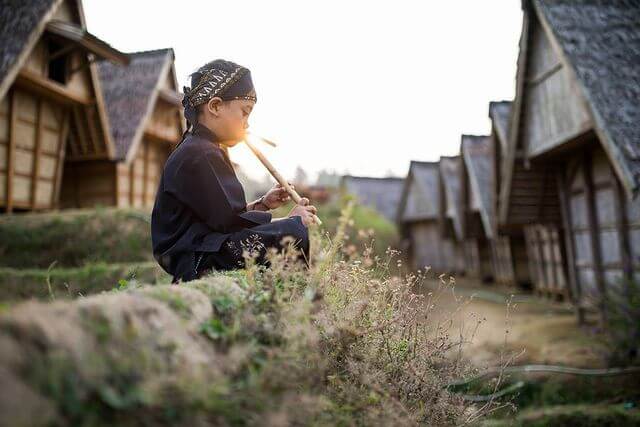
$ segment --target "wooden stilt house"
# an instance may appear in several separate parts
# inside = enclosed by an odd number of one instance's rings
[[[441,229],[443,245],[442,251],[447,263],[447,272],[454,274],[464,273],[466,266],[465,260],[464,239],[464,235],[462,227],[462,160],[460,156],[447,157],[442,156],[439,163],[440,175],[440,194],[441,200],[440,209]]]
[[[98,81],[95,59],[103,59],[123,64],[128,63],[128,57],[87,32],[81,1],[72,0],[26,0],[7,4],[0,8],[0,208],[1,212],[45,210],[58,207],[64,162],[109,157],[115,152],[114,144],[107,131],[108,120]]]
[[[516,217],[525,223],[536,286],[559,293],[568,288],[579,307],[596,307],[606,316],[606,300],[612,292],[625,294],[628,280],[640,280],[640,104],[640,9],[637,2],[618,0],[603,2],[556,0],[523,1],[524,19],[518,66],[516,96],[512,118],[506,171],[501,196],[501,220],[508,223]],[[535,176],[535,185],[520,185],[522,173]],[[531,207],[522,206],[524,188],[532,194]]]
[[[437,274],[449,271],[448,260],[444,257],[440,221],[440,206],[441,202],[440,189],[440,175],[438,162],[424,162],[412,161],[402,190],[397,216],[397,221],[403,241],[403,249],[411,267],[415,271],[429,267]]]
[[[174,54],[172,48],[129,54],[131,61],[128,66],[121,66],[103,61],[98,64],[98,72],[110,125],[110,135],[116,145],[113,158],[88,161],[66,162],[62,198],[64,207],[87,207],[99,204],[107,206],[148,208],[153,205],[162,170],[170,152],[180,139],[184,128],[180,98],[177,91],[177,84],[174,66]]]
[[[376,210],[390,221],[395,222],[397,216],[397,212],[404,182],[404,178],[388,177],[381,178],[344,175],[341,179],[340,185],[342,190],[356,197],[359,202]]]
[[[493,179],[493,171],[494,167],[489,136],[463,135],[461,141],[461,196],[462,200],[461,217],[464,242],[464,252],[466,267],[465,271],[467,276],[482,280],[487,282],[493,280],[494,272],[494,261],[492,255],[494,232],[494,205],[492,197]]]

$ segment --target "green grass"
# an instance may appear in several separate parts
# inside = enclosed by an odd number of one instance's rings
[[[144,283],[170,283],[170,277],[154,262],[143,262],[141,263],[117,263],[107,264],[103,263],[91,264],[75,268],[58,268],[54,266],[50,269],[19,269],[0,267],[0,301],[17,301],[31,298],[42,299],[58,299],[73,298],[83,295],[93,294],[117,288],[122,280],[127,281],[133,280]]]
[[[149,218],[149,213],[140,211],[109,209],[95,209],[79,211],[43,214],[9,215],[0,216],[0,267],[46,269],[54,261],[61,267],[80,267],[89,263],[118,263],[152,261]]]
[[[567,405],[528,409],[506,419],[498,420],[486,420],[479,424],[483,427],[609,427],[633,427],[640,426],[640,410],[627,404],[595,405],[583,405]]]

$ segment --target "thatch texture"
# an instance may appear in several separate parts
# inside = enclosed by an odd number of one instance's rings
[[[489,238],[493,238],[494,199],[493,201],[494,176],[493,170],[494,166],[493,157],[491,151],[491,140],[489,136],[462,135],[461,150],[464,163],[468,176],[468,185],[471,196],[479,210],[485,234]]]
[[[381,178],[350,176],[343,176],[341,185],[347,193],[354,195],[358,200],[362,204],[373,208],[379,212],[386,218],[391,221],[395,220],[400,199],[404,179],[391,177]]]
[[[11,70],[17,66],[21,55],[25,49],[30,48],[29,43],[34,41],[35,32],[41,23],[61,2],[60,0],[3,0],[0,4],[0,83],[4,82],[9,76]],[[0,90],[0,96],[4,95]],[[3,83],[1,87],[6,87]]]
[[[633,182],[626,184],[637,190],[640,186],[640,101],[640,17],[640,0],[536,0],[535,4],[543,14],[560,46],[575,71],[594,116],[596,125],[605,137],[604,144],[610,144],[615,159],[631,174]]]
[[[168,61],[173,61],[174,54],[172,49],[161,49],[150,51],[129,53],[131,60],[129,66],[122,66],[106,61],[100,61],[98,67],[98,73],[108,116],[110,130],[116,149],[116,160],[122,160],[126,157],[136,138],[140,136],[140,129],[144,124],[143,122],[151,110],[157,97],[157,92],[163,72],[166,68]]]
[[[428,220],[438,220],[440,209],[439,180],[439,171],[437,162],[427,162],[411,161],[407,178],[405,179],[398,211],[397,221],[401,223]]]

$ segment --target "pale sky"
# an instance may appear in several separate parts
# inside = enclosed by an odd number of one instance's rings
[[[312,176],[322,169],[367,176],[406,175],[410,160],[437,160],[440,155],[458,154],[461,133],[484,134],[489,133],[488,101],[514,98],[518,42],[522,17],[519,0],[375,1],[322,1],[246,0],[240,1],[84,0],[88,30],[124,52],[173,47],[176,57],[175,65],[180,86],[187,85],[188,75],[209,60],[225,58],[250,68],[258,96],[258,102],[250,119],[250,130],[278,142],[279,148],[262,147],[264,152],[284,175],[291,177],[299,164]],[[261,177],[265,171],[244,145],[231,149],[231,156],[250,176]]]

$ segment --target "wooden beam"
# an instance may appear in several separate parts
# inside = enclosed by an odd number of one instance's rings
[[[33,158],[31,178],[31,201],[32,209],[35,209],[36,203],[36,196],[39,177],[39,173],[41,149],[41,142],[43,135],[43,106],[44,102],[42,98],[38,99],[36,122],[36,138],[33,153]]]
[[[91,99],[75,93],[68,89],[62,85],[47,79],[29,70],[23,69],[19,73],[15,81],[16,86],[29,90],[63,105],[90,105],[93,103]]]
[[[93,154],[79,155],[72,155],[65,160],[68,162],[80,162],[96,160],[108,160],[107,154],[105,153],[91,153]]]
[[[15,163],[14,157],[16,142],[16,125],[18,113],[17,109],[16,92],[14,88],[10,93],[9,140],[8,139],[6,160],[7,164],[6,173],[6,189],[5,191],[6,201],[5,205],[7,214],[13,212],[13,179]]]
[[[58,155],[57,157],[54,187],[52,194],[51,206],[60,207],[60,192],[62,183],[64,164],[64,160],[66,152],[66,142],[68,138],[68,132],[69,130],[71,117],[69,112],[65,111],[62,116],[62,125],[59,138]]]
[[[95,125],[95,116],[94,118],[95,111],[93,106],[88,107],[84,107],[83,115],[86,120],[94,152],[97,153],[102,153],[104,146],[100,142],[97,130],[94,125]]]
[[[562,219],[564,243],[561,247],[561,252],[566,260],[565,266],[567,275],[569,279],[570,297],[576,310],[576,315],[578,319],[578,323],[582,325],[585,321],[585,313],[582,305],[580,284],[577,278],[578,274],[575,262],[575,249],[573,237],[572,226],[573,221],[567,191],[568,182],[564,173],[560,171],[556,174],[558,191],[562,214]]]
[[[607,322],[606,297],[606,291],[604,271],[603,271],[600,248],[601,249],[599,228],[597,214],[595,206],[595,198],[592,171],[592,152],[585,152],[583,156],[583,173],[585,184],[585,192],[587,208],[587,218],[589,226],[590,240],[594,266],[594,273],[601,296],[599,303],[602,325],[606,326]]]
[[[534,86],[545,80],[551,75],[562,69],[563,65],[560,61],[552,66],[548,69],[543,71],[525,81],[528,86]]]
[[[144,137],[155,142],[163,143],[169,145],[173,146],[179,142],[174,139],[168,138],[164,135],[152,129],[148,128],[144,132]]]
[[[161,88],[158,94],[159,99],[171,105],[181,109],[182,107],[182,101],[179,94],[172,90]]]

